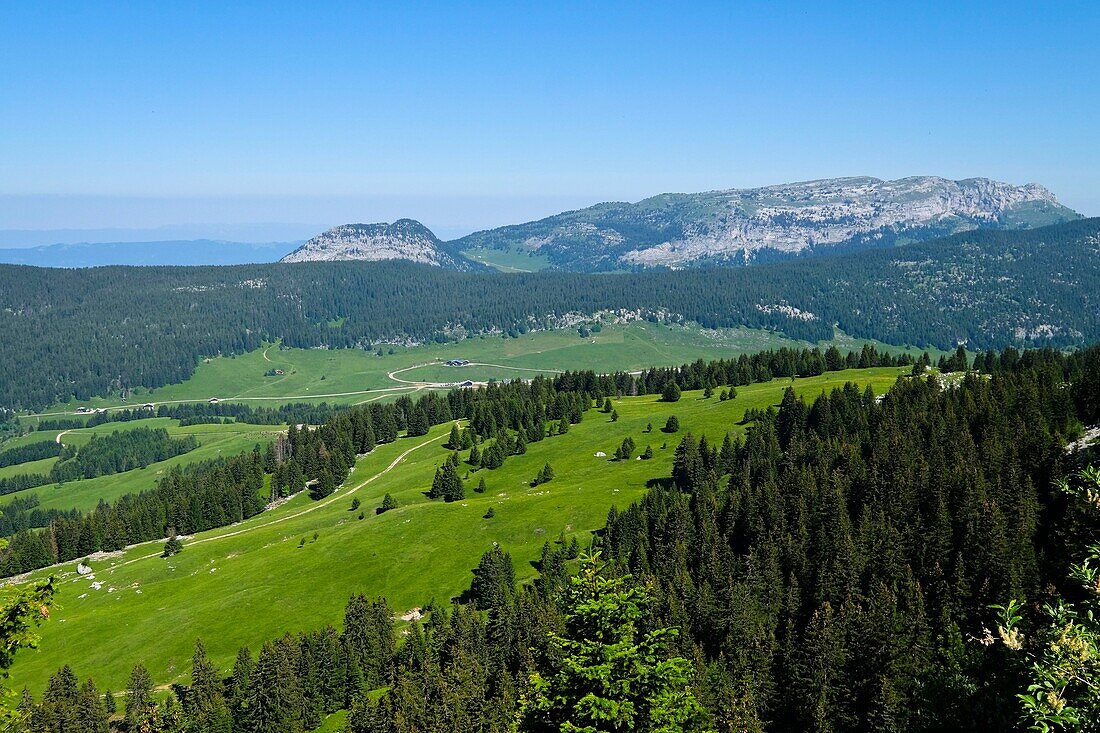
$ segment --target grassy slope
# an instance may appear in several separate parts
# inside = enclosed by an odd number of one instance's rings
[[[48,473],[57,459],[53,457],[35,461],[31,461],[4,467],[0,467],[0,478],[6,478],[17,475],[24,474],[44,474]]]
[[[342,710],[326,717],[322,722],[321,726],[312,733],[341,733],[345,730],[345,726],[348,715],[348,711]]]
[[[550,267],[549,259],[544,256],[518,249],[473,248],[462,252],[463,256],[480,263],[487,265],[503,272],[533,272],[542,270]]]
[[[221,357],[204,361],[190,380],[151,391],[140,390],[128,403],[183,401],[203,401],[212,397],[270,406],[297,401],[352,403],[393,396],[395,392],[368,392],[372,390],[402,388],[402,384],[388,377],[390,372],[455,357],[504,366],[540,370],[594,369],[603,372],[680,364],[700,358],[709,360],[786,346],[801,348],[809,345],[768,331],[745,329],[704,330],[694,326],[666,326],[642,322],[610,326],[584,340],[573,330],[528,333],[517,338],[479,337],[453,343],[394,348],[394,353],[381,356],[359,350],[283,349],[273,346],[236,357]],[[404,379],[438,381],[509,379],[533,373],[485,367],[452,368],[433,366],[400,373]],[[45,412],[54,415],[71,414],[79,404],[95,407],[120,405],[118,398],[98,398],[92,401],[55,407]],[[857,350],[866,342],[839,335],[835,343],[843,350]],[[265,377],[265,371],[282,369],[285,375]],[[877,343],[879,349],[902,350]]]
[[[436,426],[427,438],[403,438],[360,459],[346,485],[329,501],[316,503],[303,496],[236,527],[215,530],[186,541],[184,553],[169,560],[158,558],[159,543],[132,548],[122,556],[92,563],[105,587],[96,592],[68,566],[54,570],[59,579],[58,608],[43,633],[39,652],[21,652],[16,666],[17,682],[40,692],[49,673],[68,662],[80,676],[94,676],[101,687],[121,688],[132,665],[143,660],[159,684],[184,679],[195,639],[201,637],[220,669],[227,670],[239,645],[256,647],[279,634],[339,622],[347,597],[355,592],[386,596],[397,612],[455,596],[468,587],[476,560],[496,541],[513,555],[520,580],[531,577],[543,543],[564,533],[582,538],[602,526],[610,505],[624,507],[641,496],[647,479],[668,476],[678,435],[642,434],[647,421],[659,428],[669,414],[677,414],[685,430],[705,433],[720,441],[722,434],[744,430],[737,425],[746,409],[777,403],[790,379],[739,388],[737,400],[723,403],[690,391],[675,405],[662,404],[653,396],[622,399],[616,406],[621,419],[613,424],[606,415],[592,410],[567,434],[530,445],[527,455],[510,458],[502,469],[473,475],[468,487],[484,475],[489,491],[454,504],[429,501],[423,496],[435,467],[449,454],[442,446],[450,426]],[[903,369],[875,369],[796,380],[796,390],[811,397],[851,379],[884,392]],[[655,460],[615,463],[593,456],[597,450],[609,454],[629,434],[642,450],[650,443],[656,452]],[[525,484],[548,460],[558,475],[550,484],[533,489]],[[402,504],[397,510],[376,517],[370,512],[388,491]],[[368,515],[360,522],[348,508],[352,495],[360,498]],[[495,508],[495,519],[481,518],[489,507]]]
[[[16,497],[38,494],[41,508],[92,510],[101,499],[112,501],[126,494],[144,491],[154,488],[156,480],[171,468],[201,461],[234,455],[251,449],[258,443],[262,445],[271,441],[279,427],[242,424],[179,426],[178,421],[165,418],[153,418],[139,421],[107,423],[93,427],[64,431],[62,441],[66,444],[83,445],[95,434],[109,434],[117,430],[123,431],[139,427],[164,427],[174,436],[194,434],[201,444],[195,450],[149,466],[145,468],[112,475],[58,484],[49,484],[0,497],[0,507]],[[41,473],[46,473],[56,460],[52,458],[1,469],[6,474],[27,472],[31,466]],[[35,440],[55,439],[58,432],[33,432],[16,440],[24,441],[31,437]]]

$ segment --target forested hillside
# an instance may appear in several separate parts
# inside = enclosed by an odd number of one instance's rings
[[[349,733],[414,733],[427,730],[542,733],[602,720],[593,730],[686,731],[981,731],[1021,729],[1018,693],[1028,685],[1028,670],[1005,644],[986,643],[996,604],[1019,601],[1024,625],[1043,621],[1040,604],[1074,593],[1065,571],[1097,526],[1057,489],[1057,480],[1088,459],[1065,448],[1100,411],[1100,347],[1079,353],[1009,351],[979,359],[979,369],[947,387],[936,374],[901,379],[882,400],[849,384],[808,403],[788,388],[779,405],[751,414],[747,434],[719,446],[689,433],[680,434],[671,471],[639,503],[610,513],[587,553],[575,543],[546,542],[534,583],[517,586],[507,546],[491,548],[477,565],[469,592],[455,604],[433,603],[401,633],[387,601],[352,594],[342,623],[269,640],[258,651],[242,648],[231,670],[219,673],[198,644],[190,686],[176,686],[168,703],[157,704],[148,670],[138,665],[119,713],[129,730],[203,730],[300,733],[313,729],[331,712],[347,708]],[[469,416],[471,436],[452,430],[452,449],[475,437],[516,440],[531,430],[553,443],[555,415],[569,426],[594,395],[612,393],[633,376],[577,374],[409,402],[376,423],[377,405],[346,412],[318,431],[294,432],[266,457],[241,458],[255,477],[264,462],[315,462],[320,473],[391,429],[384,423],[402,418],[408,431],[454,414]],[[103,729],[115,701],[65,667],[56,672],[40,700],[25,694],[20,708],[35,730]],[[670,384],[694,386],[768,370],[762,361],[696,365],[641,374],[639,388],[663,381],[666,401],[680,398]]]
[[[617,394],[657,394],[675,384],[677,390],[740,385],[843,369],[910,364],[908,357],[895,358],[866,347],[860,354],[786,349],[706,363],[699,361],[676,368],[644,370],[641,374],[566,372],[551,380],[542,377],[479,389],[454,389],[444,396],[430,391],[415,400],[404,394],[388,405],[376,403],[351,409],[273,412],[286,418],[324,417],[323,425],[313,430],[291,423],[286,437],[244,456],[200,464],[185,472],[177,468],[159,480],[155,490],[123,497],[113,505],[101,501],[92,513],[40,510],[34,493],[7,505],[0,521],[0,537],[12,536],[7,547],[0,547],[0,579],[102,551],[117,551],[127,545],[161,538],[173,533],[189,534],[243,520],[260,512],[265,505],[259,494],[267,472],[271,500],[299,493],[309,485],[313,498],[324,499],[347,477],[358,456],[404,435],[423,436],[431,427],[458,418],[469,420],[469,430],[452,434],[451,449],[473,450],[468,463],[492,470],[500,467],[511,454],[524,452],[526,443],[568,432],[594,400]],[[0,495],[56,482],[110,474],[159,461],[197,448],[195,437],[170,438],[166,430],[141,427],[93,438],[74,454],[67,447],[48,474],[15,476],[0,480]],[[161,409],[161,413],[203,417],[231,406],[203,404]],[[113,415],[136,418],[142,412],[122,411]],[[473,438],[493,441],[476,448]]]
[[[751,268],[607,275],[556,273],[514,274],[458,273],[404,263],[315,263],[193,268],[101,268],[78,272],[10,266],[0,269],[0,405],[34,409],[74,395],[81,399],[129,386],[156,387],[188,378],[201,357],[253,349],[278,337],[290,346],[361,347],[388,339],[427,341],[486,331],[503,332],[553,327],[567,314],[623,309],[653,318],[684,318],[709,327],[741,325],[781,331],[792,337],[814,341],[833,337],[835,325],[855,337],[950,348],[961,342],[978,351],[1009,345],[1078,346],[1100,337],[1100,220],[1087,219],[1026,232],[982,231],[891,249]]]

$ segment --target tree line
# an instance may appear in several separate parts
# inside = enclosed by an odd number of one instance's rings
[[[0,468],[59,456],[62,450],[62,444],[54,440],[47,440],[30,443],[0,452]]]
[[[835,326],[854,337],[950,349],[961,343],[977,351],[1012,345],[1074,347],[1100,339],[1095,298],[1100,289],[1100,267],[1094,255],[1097,220],[1082,220],[1030,231],[975,231],[945,239],[853,254],[750,268],[616,274],[542,273],[464,273],[400,262],[329,262],[211,267],[109,267],[75,270],[0,265],[0,330],[9,337],[0,342],[0,406],[32,410],[72,398],[79,400],[141,386],[153,388],[186,380],[204,357],[245,353],[275,339],[294,347],[367,348],[385,340],[446,341],[472,334],[503,334],[557,327],[568,314],[608,311],[639,314],[654,320],[692,321],[706,327],[745,327],[765,329],[812,342],[833,338]]]
[[[194,450],[200,444],[194,435],[171,437],[164,428],[141,427],[132,430],[116,431],[107,436],[92,435],[91,440],[79,448],[54,441],[47,441],[57,449],[44,449],[45,443],[28,444],[27,448],[35,448],[29,455],[52,453],[59,458],[46,473],[22,474],[0,479],[0,495],[54,483],[109,475],[147,466]],[[23,449],[12,449],[15,453]]]
[[[620,373],[601,375],[593,371],[567,372],[549,378],[538,374],[533,380],[495,383],[476,389],[454,389],[444,394],[429,392],[415,400],[404,394],[391,404],[374,403],[338,412],[316,429],[293,426],[263,451],[261,473],[271,474],[269,498],[273,501],[308,488],[313,499],[327,498],[347,477],[358,455],[368,453],[379,443],[393,442],[401,432],[414,436],[426,434],[431,426],[462,418],[470,424],[447,443],[457,455],[440,469],[428,490],[430,497],[456,500],[465,495],[465,485],[458,475],[458,450],[469,451],[464,461],[471,469],[498,469],[509,456],[525,453],[527,443],[567,432],[595,402],[626,394],[662,393],[669,384],[691,389],[744,384],[835,369],[906,365],[913,361],[908,355],[894,356],[868,345],[845,355],[835,349],[778,349],[726,360],[698,361],[675,368],[650,368],[639,375]],[[0,554],[0,573],[11,575],[79,557],[101,549],[119,549],[130,543],[215,528],[248,517],[263,507],[262,499],[236,490],[220,511],[201,509],[195,496],[187,495],[188,521],[176,521],[177,511],[167,508],[163,499],[156,502],[162,521],[140,523],[141,529],[128,531],[129,514],[111,520],[112,507],[102,503],[93,514],[76,521],[66,512],[15,511],[7,526],[16,532],[7,551]],[[1050,351],[1044,358],[1066,375],[1082,371],[1085,357]],[[56,524],[67,527],[74,522],[89,525],[76,533],[82,540],[60,544],[50,537]],[[20,490],[47,483],[41,476],[22,486],[18,476],[0,480],[0,489]],[[126,431],[99,440],[125,440]],[[46,536],[30,530],[48,525]],[[127,502],[142,504],[140,497],[123,497]],[[176,471],[166,479],[170,482],[183,471]],[[1025,365],[1038,358],[1028,356]],[[183,505],[183,497],[172,500]]]
[[[477,566],[469,594],[449,607],[432,604],[398,644],[385,602],[354,598],[348,608],[373,622],[345,618],[344,630],[321,629],[324,666],[304,646],[305,635],[268,642],[256,660],[245,650],[228,678],[209,673],[199,647],[191,683],[162,707],[149,703],[147,673],[140,667],[135,675],[124,718],[131,730],[306,731],[328,710],[347,706],[351,733],[409,733],[426,730],[499,732],[574,729],[593,722],[598,730],[878,731],[1013,730],[1020,726],[1016,694],[1028,679],[1003,646],[980,641],[994,604],[1018,598],[1029,616],[1045,601],[1073,591],[1063,577],[1076,549],[1097,530],[1057,489],[1058,480],[1087,457],[1065,453],[1066,442],[1078,436],[1100,383],[1100,347],[1082,353],[995,358],[992,375],[970,374],[949,388],[933,376],[901,379],[882,400],[849,384],[808,403],[787,389],[778,407],[756,412],[745,436],[715,445],[684,432],[669,475],[633,506],[613,510],[591,543],[606,564],[586,555],[575,574],[576,543],[547,543],[533,583],[516,586],[513,561],[503,548],[491,547]],[[31,717],[45,704],[27,697],[23,707]],[[537,385],[501,386],[515,397]],[[80,700],[69,673],[67,699]],[[538,387],[553,395],[549,379]]]

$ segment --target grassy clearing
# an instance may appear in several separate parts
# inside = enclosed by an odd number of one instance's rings
[[[319,728],[312,733],[342,733],[345,729],[348,713],[346,710],[342,710],[326,717]]]
[[[361,458],[343,488],[322,503],[300,495],[281,507],[239,524],[184,540],[184,552],[170,559],[159,558],[160,543],[150,543],[93,563],[100,590],[75,574],[75,564],[52,570],[59,580],[56,612],[44,629],[39,651],[19,652],[16,683],[40,692],[49,673],[68,662],[80,676],[93,675],[100,686],[121,689],[133,664],[143,661],[159,685],[185,679],[195,639],[201,637],[219,668],[227,671],[241,644],[256,650],[265,639],[339,621],[348,595],[357,592],[386,596],[396,612],[456,596],[468,587],[479,556],[497,542],[512,554],[520,580],[532,577],[543,543],[563,535],[587,542],[591,532],[602,526],[611,505],[623,507],[642,496],[647,480],[669,475],[673,451],[682,435],[666,435],[658,431],[668,414],[677,414],[685,431],[706,434],[718,442],[725,433],[745,430],[738,423],[747,409],[777,404],[788,384],[809,397],[850,380],[884,392],[903,369],[873,369],[740,387],[735,401],[703,400],[700,392],[685,392],[680,402],[666,405],[651,395],[617,401],[618,422],[593,409],[568,434],[529,444],[527,454],[510,458],[501,469],[471,474],[465,500],[448,505],[425,498],[434,470],[449,454],[443,447],[450,425],[437,426],[425,438],[403,438]],[[652,444],[654,460],[615,462],[594,455],[600,450],[609,456],[627,435],[636,441],[639,453]],[[558,475],[552,482],[532,489],[527,483],[547,461]],[[398,500],[400,508],[376,517],[372,512],[387,492]],[[364,519],[348,509],[353,496],[361,499]],[[489,487],[485,495],[471,492],[482,475]],[[642,433],[651,421],[654,433]],[[483,517],[493,507],[494,519]]]
[[[461,252],[465,257],[503,272],[533,272],[543,270],[550,267],[549,259],[545,256],[519,249],[475,248]]]
[[[55,458],[48,458],[35,461],[31,461],[4,467],[0,467],[0,478],[6,478],[17,475],[26,474],[44,474],[48,473],[57,459]]]
[[[107,434],[142,427],[164,427],[172,436],[195,435],[201,444],[195,450],[146,467],[122,473],[55,484],[49,484],[0,497],[0,507],[17,497],[38,494],[41,508],[92,510],[102,499],[110,502],[128,493],[136,493],[154,488],[157,479],[173,468],[215,458],[232,456],[251,449],[258,443],[263,445],[271,441],[280,428],[276,426],[243,424],[179,426],[178,421],[165,418],[151,418],[121,423],[107,423],[89,428],[82,428],[60,432],[63,443],[80,446],[86,444],[94,434]],[[28,468],[32,466],[40,473],[47,473],[57,459],[53,458],[1,469],[2,474],[30,472]],[[58,432],[39,431],[32,434],[37,440],[56,439]]]
[[[115,398],[100,398],[87,402],[56,406],[44,412],[50,416],[71,415],[78,406],[101,407],[182,401],[204,401],[212,397],[269,406],[298,401],[352,404],[375,399],[390,399],[415,387],[392,379],[389,373],[434,362],[457,358],[512,368],[470,367],[459,369],[436,365],[395,375],[407,379],[446,382],[513,378],[534,374],[513,369],[554,370],[592,369],[603,372],[680,364],[700,358],[708,360],[782,347],[803,348],[811,344],[791,340],[773,332],[747,329],[702,329],[696,326],[662,325],[642,321],[608,326],[582,340],[575,329],[523,334],[519,338],[477,337],[454,343],[401,347],[383,347],[383,355],[359,350],[282,349],[275,345],[240,356],[212,358],[200,364],[194,376],[185,382],[152,390],[139,390],[126,404]],[[838,335],[840,348],[858,350],[866,342]],[[905,349],[876,344],[880,350],[901,351]],[[278,369],[282,375],[264,376]]]

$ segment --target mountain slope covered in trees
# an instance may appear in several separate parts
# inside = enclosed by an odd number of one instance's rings
[[[855,337],[952,349],[960,342],[980,351],[1009,345],[1071,347],[1100,339],[1100,219],[1088,219],[1026,231],[975,231],[901,247],[750,268],[619,274],[535,273],[460,273],[416,264],[343,262],[190,268],[101,268],[76,272],[0,265],[0,374],[0,406],[36,408],[73,396],[84,398],[127,386],[156,387],[188,378],[201,357],[255,349],[266,340],[282,339],[289,346],[364,347],[380,341],[450,339],[473,333],[557,327],[567,315],[620,309],[642,317],[688,319],[708,327],[745,326],[780,331],[793,338],[815,341],[832,338],[835,326]]]

